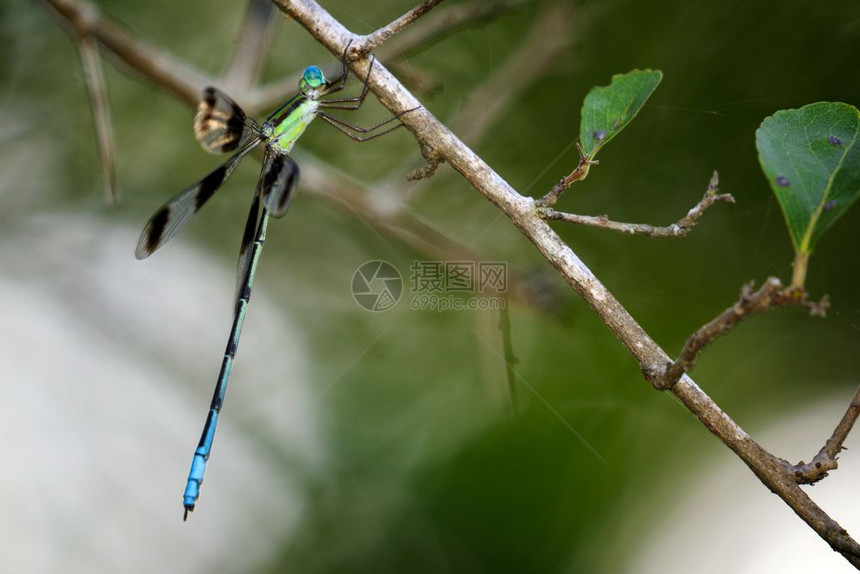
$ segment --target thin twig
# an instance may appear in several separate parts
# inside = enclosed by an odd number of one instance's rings
[[[574,40],[571,33],[572,11],[568,1],[554,1],[544,5],[528,36],[512,53],[511,57],[472,93],[458,113],[447,122],[451,130],[467,143],[475,143],[524,91],[546,73],[547,69],[558,63],[558,59]]]
[[[575,144],[579,157],[577,166],[572,172],[557,182],[548,193],[536,201],[537,208],[547,208],[556,204],[562,193],[568,189],[576,182],[584,180],[587,176],[592,165],[598,165],[600,161],[594,160],[587,156],[583,150],[578,140]],[[554,217],[554,219],[563,219],[563,217]]]
[[[860,387],[858,387],[847,410],[830,437],[816,456],[808,464],[801,461],[795,465],[790,465],[789,470],[799,484],[814,484],[827,476],[829,471],[838,468],[838,456],[844,448],[843,444],[857,419],[860,414]]]
[[[377,53],[403,82],[422,94],[430,94],[439,88],[439,83],[418,69],[414,62],[407,60],[408,56],[423,50],[447,37],[455,34],[468,27],[479,23],[483,23],[527,4],[526,0],[474,0],[444,7],[433,11],[422,19],[421,26],[411,27],[391,38]]]
[[[250,91],[247,98],[244,101],[247,113],[252,114],[271,109],[284,101],[290,95],[295,93],[299,82],[301,78],[302,71],[298,70],[284,77],[272,81]]]
[[[736,202],[731,194],[717,194],[718,176],[716,170],[710,181],[708,189],[701,200],[679,221],[669,226],[653,226],[648,224],[615,222],[608,219],[607,215],[595,216],[590,216],[559,212],[549,208],[538,208],[539,214],[546,219],[563,221],[576,224],[586,225],[629,234],[637,234],[655,238],[682,237],[687,235],[696,224],[706,209],[718,201]]]
[[[404,206],[382,209],[374,205],[371,199],[374,187],[362,183],[303,150],[294,150],[293,155],[302,167],[302,192],[313,193],[335,207],[344,210],[370,227],[398,240],[424,256],[441,261],[485,261],[489,259],[485,254],[437,229],[434,225]],[[508,277],[507,302],[537,309],[544,308],[547,298],[554,294],[539,284],[540,277],[534,273],[512,273]]]
[[[180,99],[193,107],[197,105],[200,93],[205,85],[217,84],[216,80],[202,76],[168,53],[152,49],[145,41],[100,14],[97,7],[87,0],[44,0],[73,38],[86,37],[96,39],[115,57],[155,85],[165,87]],[[478,260],[480,255],[451,239],[428,223],[406,213],[381,213],[366,201],[368,187],[336,176],[336,171],[308,154],[301,154],[304,172],[303,189],[320,194],[334,205],[380,227],[421,253],[445,260]],[[530,305],[528,298],[521,297],[516,300],[521,304]],[[311,176],[310,164],[322,166]],[[292,85],[291,92],[295,91],[296,80]],[[110,146],[112,157],[115,148]]]
[[[792,288],[784,289],[780,280],[770,276],[757,291],[753,292],[753,284],[749,283],[743,286],[740,299],[710,322],[700,328],[688,338],[677,360],[668,366],[662,374],[650,373],[648,377],[656,389],[663,390],[672,388],[678,381],[682,375],[692,369],[705,347],[718,337],[727,333],[744,318],[759,312],[766,311],[774,307],[801,306],[808,308],[811,315],[823,317],[829,304],[826,296],[819,302],[809,302],[807,295]]]
[[[422,49],[431,44],[478,23],[484,23],[501,15],[529,4],[529,0],[474,0],[446,6],[434,11],[422,19],[421,26],[409,28],[389,40],[377,54],[385,61],[385,56],[392,57],[400,57]]]
[[[361,183],[331,167],[326,163],[304,151],[294,151],[293,154],[302,167],[302,192],[310,191],[361,219],[388,232],[421,253],[444,260],[480,260],[480,255],[441,232],[428,223],[402,209],[379,210],[374,207],[371,200],[370,187]]]
[[[70,25],[76,36],[90,36],[97,40],[122,62],[154,85],[165,89],[192,106],[196,106],[200,94],[205,87],[213,84],[213,80],[197,70],[183,63],[168,53],[162,51],[140,38],[132,35],[122,27],[103,17],[96,6],[87,0],[41,0],[49,5]]]
[[[429,145],[422,143],[420,149],[425,161],[423,165],[410,171],[405,178],[410,181],[417,181],[430,178],[434,175],[439,165],[444,162],[444,158],[442,157]],[[414,189],[410,195],[417,193]]]
[[[519,363],[519,359],[514,355],[511,331],[511,325],[507,298],[505,298],[504,304],[500,309],[500,314],[498,327],[501,334],[509,391],[512,412],[515,416],[518,412],[516,389],[516,380],[515,365]]]
[[[381,59],[394,52],[386,49],[385,43],[396,31],[401,29],[429,11],[444,0],[429,0],[411,10],[399,18],[369,35],[355,41],[351,44],[352,58],[366,54],[375,49],[380,48],[378,55]],[[280,102],[289,94],[294,93],[301,75],[297,72],[286,77],[262,86],[251,93],[247,99],[247,111],[251,113],[268,108]]]
[[[402,73],[409,68],[403,65],[402,60],[406,55],[465,27],[488,20],[525,4],[525,0],[498,0],[494,2],[483,0],[476,0],[472,2],[444,6],[427,14],[422,20],[422,26],[407,28],[375,51],[377,58],[388,63]],[[245,101],[249,113],[257,112],[268,109],[280,103],[289,95],[294,94],[301,72],[296,72],[286,77],[275,80],[251,91]]]
[[[112,207],[116,207],[120,200],[117,184],[115,146],[107,89],[97,43],[90,35],[77,37],[77,42],[81,59],[85,82],[87,87],[104,179],[106,201]]]
[[[778,278],[769,277],[757,292],[752,291],[752,283],[745,284],[738,302],[724,311],[714,319],[699,329],[688,338],[677,360],[672,363],[665,371],[662,377],[655,377],[652,381],[655,387],[661,390],[672,388],[684,373],[691,370],[704,348],[718,337],[726,333],[744,318],[756,313],[769,309],[778,293],[782,291],[782,283]]]
[[[478,142],[488,130],[503,114],[512,101],[541,78],[547,70],[573,41],[572,16],[567,2],[548,2],[538,16],[528,36],[490,79],[480,85],[468,95],[464,107],[448,121],[451,131],[459,134],[464,141],[474,144]],[[433,175],[442,159],[422,145],[422,154],[428,163],[412,171],[406,178],[410,180],[426,179]],[[409,199],[415,199],[427,184],[413,186],[409,191]],[[587,16],[577,17],[577,23],[587,20]]]
[[[366,54],[379,47],[395,34],[421,17],[443,1],[444,0],[425,0],[422,3],[387,25],[364,37],[358,40],[354,46],[359,53]]]
[[[121,61],[156,85],[164,87],[192,106],[196,106],[203,87],[217,82],[192,71],[172,55],[150,48],[143,39],[136,36],[101,15],[96,6],[87,0],[43,0],[50,5],[74,38],[87,37],[104,42],[103,46]],[[340,208],[380,227],[421,253],[447,260],[467,260],[480,259],[479,255],[438,231],[429,224],[407,214],[388,213],[381,216],[367,201],[367,187],[335,177],[336,171],[325,166],[312,172],[310,166],[322,163],[305,153],[302,159],[304,172],[303,187],[309,191],[319,193]],[[519,298],[521,304],[530,305],[526,298]],[[296,91],[294,81],[292,91]],[[111,156],[115,148],[111,146]]]
[[[236,96],[249,92],[258,79],[273,36],[274,25],[279,20],[274,17],[278,12],[270,0],[251,0],[230,62],[225,71],[221,84],[224,90]]]
[[[538,214],[534,200],[520,195],[479,157],[425,109],[421,108],[402,117],[402,121],[421,143],[433,148],[478,191],[501,210],[559,272],[579,296],[590,306],[625,345],[644,371],[669,362],[668,356],[638,324],[589,269]],[[860,567],[860,545],[803,491],[775,457],[760,446],[704,393],[689,376],[684,375],[670,390],[708,429],[743,460],[766,486],[776,493],[823,539],[855,566]],[[351,33],[312,0],[274,0],[279,7],[305,28],[334,54],[339,54],[352,37]],[[380,64],[376,64],[369,81],[370,88],[390,111],[397,113],[415,108],[421,104]],[[352,67],[363,76],[367,71],[367,60],[352,62]]]

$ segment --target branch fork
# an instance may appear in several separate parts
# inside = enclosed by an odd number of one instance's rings
[[[591,165],[597,165],[600,161],[591,159],[585,154],[578,140],[575,145],[579,155],[579,159],[577,167],[569,174],[563,178],[545,195],[535,202],[539,208],[548,208],[556,203],[563,192],[570,188],[575,182],[583,180],[587,177]]]
[[[795,466],[783,461],[786,468],[792,475],[798,484],[814,484],[828,476],[828,472],[838,468],[838,456],[842,450],[846,449],[843,444],[857,419],[860,414],[860,387],[858,387],[848,408],[830,437],[825,444],[809,463],[798,462]]]
[[[685,216],[675,223],[665,226],[654,226],[649,224],[616,222],[609,219],[607,215],[591,216],[557,211],[547,206],[554,204],[561,192],[569,185],[586,177],[590,166],[597,162],[585,158],[580,149],[580,164],[571,174],[562,180],[545,196],[536,202],[538,217],[549,220],[560,220],[570,223],[591,226],[624,233],[641,235],[654,238],[683,237],[689,233],[707,209],[719,201],[735,203],[734,197],[730,194],[719,194],[719,174],[714,171],[704,196]]]
[[[775,307],[798,306],[808,308],[811,316],[824,317],[830,301],[826,295],[818,302],[810,301],[806,292],[793,287],[784,288],[780,280],[770,276],[757,291],[753,291],[753,282],[748,283],[743,286],[739,300],[711,321],[699,329],[688,338],[677,360],[668,364],[662,375],[649,377],[649,381],[657,390],[667,390],[673,388],[684,374],[692,369],[705,347],[718,337],[727,333],[746,317]]]

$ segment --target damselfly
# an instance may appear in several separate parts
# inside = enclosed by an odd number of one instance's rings
[[[327,80],[319,66],[307,66],[299,82],[299,92],[260,124],[249,118],[235,102],[215,87],[204,89],[194,121],[195,136],[203,148],[210,153],[236,152],[228,161],[183,191],[159,209],[146,224],[137,246],[136,257],[143,260],[179,233],[235,170],[240,160],[259,144],[266,144],[261,173],[245,227],[240,250],[233,322],[213,397],[200,441],[194,455],[183,498],[184,521],[195,507],[203,480],[247,308],[255,273],[265,239],[269,216],[282,217],[289,208],[299,176],[298,166],[288,153],[313,119],[320,117],[354,140],[365,141],[381,136],[403,124],[391,125],[402,113],[369,128],[362,128],[327,113],[324,109],[357,110],[368,95],[368,81],[375,62],[372,58],[360,95],[353,97],[321,99],[345,88],[349,76],[345,50],[340,77],[332,81]]]

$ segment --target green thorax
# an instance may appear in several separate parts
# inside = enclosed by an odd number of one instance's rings
[[[322,72],[317,66],[307,66],[299,83],[300,92],[270,116],[263,127],[263,132],[269,145],[277,148],[284,153],[289,153],[297,140],[315,117],[320,104],[319,99],[324,93],[329,84]]]
[[[289,153],[297,140],[315,117],[319,105],[318,101],[299,96],[288,104],[280,115],[272,123],[271,133],[269,137],[269,145],[275,146],[285,153]]]

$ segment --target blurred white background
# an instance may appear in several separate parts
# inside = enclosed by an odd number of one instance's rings
[[[304,360],[302,338],[271,299],[264,284],[256,287],[198,508],[183,525],[181,498],[190,462],[205,418],[230,325],[233,277],[187,243],[177,242],[143,263],[133,259],[138,230],[80,214],[49,213],[18,219],[0,232],[0,361],[4,371],[0,409],[0,562],[5,573],[177,572],[246,571],[268,560],[303,516],[303,479],[319,471],[325,460]],[[62,252],[82,254],[72,262]],[[294,471],[283,473],[284,459]]]

